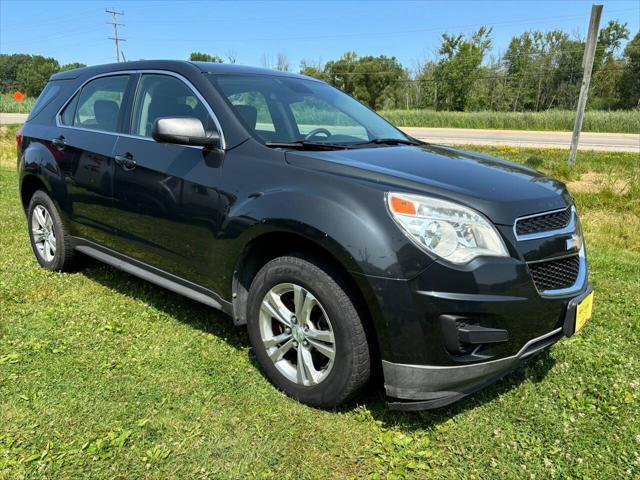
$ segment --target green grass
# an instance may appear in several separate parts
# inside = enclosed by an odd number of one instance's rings
[[[399,127],[426,127],[523,130],[542,131],[573,131],[575,111],[553,110],[541,112],[495,112],[491,111],[473,112],[451,112],[422,109],[412,109],[410,110],[385,110],[378,112]],[[640,110],[622,110],[620,111],[587,111],[584,118],[583,132],[640,133]],[[0,112],[15,113],[28,113],[35,102],[35,98],[29,97],[22,102],[17,102],[8,94],[1,94],[0,99]],[[308,123],[335,123],[335,118],[326,118],[311,111],[304,111]],[[340,118],[341,124],[350,125],[349,121]]]
[[[34,105],[36,99],[33,97],[29,97],[25,98],[22,102],[18,102],[8,93],[2,93],[0,96],[0,112],[5,113],[28,113]]]
[[[18,200],[15,164],[13,133],[16,127],[3,129],[0,179],[0,478],[93,478],[116,479],[145,478],[292,478],[635,478],[640,474],[640,299],[640,203],[637,155],[579,152],[577,172],[563,169],[565,151],[523,150],[506,147],[481,149],[558,173],[571,185],[590,174],[597,194],[574,192],[585,226],[596,298],[594,318],[579,336],[562,341],[498,383],[454,405],[435,411],[407,414],[386,411],[380,389],[372,387],[357,400],[337,411],[320,411],[303,406],[277,392],[258,371],[245,332],[220,313],[108,267],[92,263],[84,270],[68,274],[50,273],[38,267],[28,244],[26,222]]]
[[[565,131],[572,131],[574,126],[575,112],[563,110],[553,110],[541,112],[451,112],[415,109],[417,110],[391,110],[378,112],[395,125],[403,127],[429,127],[452,128],[527,130]],[[583,127],[584,132],[601,132],[640,133],[640,110],[630,110],[626,111],[586,111]]]

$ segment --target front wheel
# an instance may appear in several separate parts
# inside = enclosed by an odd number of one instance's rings
[[[278,257],[267,263],[257,274],[250,288],[248,303],[248,327],[249,337],[259,364],[273,384],[288,395],[314,407],[328,408],[335,407],[356,393],[368,380],[370,373],[370,354],[364,329],[357,311],[350,297],[336,281],[332,269],[319,262],[314,262],[301,256]]]

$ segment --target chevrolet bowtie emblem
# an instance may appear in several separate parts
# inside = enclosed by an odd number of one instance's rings
[[[566,240],[566,249],[569,250],[579,250],[582,246],[582,237],[576,233],[574,233],[570,238]]]

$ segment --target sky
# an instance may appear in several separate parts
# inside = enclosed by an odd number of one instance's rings
[[[234,53],[239,64],[261,66],[265,57],[273,61],[279,52],[288,56],[292,70],[297,71],[302,59],[315,63],[339,58],[345,51],[353,50],[362,55],[393,55],[407,68],[415,68],[418,62],[434,57],[442,32],[469,34],[482,25],[493,26],[494,55],[504,52],[511,37],[530,29],[559,30],[585,37],[592,1],[410,1],[325,1],[321,2],[293,1],[286,2],[182,0],[130,1],[117,0],[37,1],[0,0],[0,53],[28,53],[54,57],[61,63],[81,62],[89,65],[114,62],[115,56],[111,20],[104,8],[125,12],[117,20],[125,26],[119,28],[119,35],[127,40],[121,44],[125,59],[188,59],[190,51],[199,51],[224,57]],[[640,1],[605,0],[601,26],[611,19],[627,22],[633,37],[640,27]]]

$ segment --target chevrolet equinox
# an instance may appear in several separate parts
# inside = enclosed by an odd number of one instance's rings
[[[374,370],[381,371],[390,408],[414,410],[444,406],[493,382],[545,347],[578,331],[590,317],[593,299],[580,223],[572,198],[561,182],[523,166],[488,156],[414,140],[343,92],[319,80],[295,74],[233,65],[174,61],[140,61],[82,68],[53,75],[17,136],[19,185],[33,251],[40,266],[53,271],[69,270],[79,252],[229,314],[236,325],[245,325],[259,366],[278,389],[308,405],[329,408],[340,404],[365,386]]]

